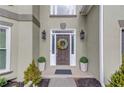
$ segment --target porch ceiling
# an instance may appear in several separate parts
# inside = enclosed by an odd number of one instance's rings
[[[93,5],[82,5],[82,8],[80,12],[81,15],[87,15],[91,9]]]

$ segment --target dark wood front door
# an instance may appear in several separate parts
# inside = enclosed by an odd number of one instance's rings
[[[67,48],[63,49],[61,49],[57,47],[59,45],[56,45],[56,64],[59,65],[70,65],[70,39],[69,35],[56,35],[56,44],[58,44],[58,42],[61,38],[62,39],[66,40],[68,44],[67,43]],[[64,43],[63,42],[63,44],[64,44]]]

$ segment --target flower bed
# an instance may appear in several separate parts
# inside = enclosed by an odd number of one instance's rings
[[[12,81],[8,82],[5,86],[2,87],[24,87],[24,82],[21,82]],[[38,87],[48,87],[50,80],[51,79],[42,79],[40,83],[39,82]],[[31,85],[30,87],[32,87]]]

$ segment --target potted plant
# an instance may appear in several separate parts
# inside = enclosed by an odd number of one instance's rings
[[[45,57],[41,56],[42,57],[39,57],[37,61],[38,61],[39,65],[39,67],[40,71],[44,71],[45,69],[45,65],[46,61]]]
[[[80,67],[81,71],[86,72],[88,68],[88,58],[86,57],[81,57],[80,60]]]

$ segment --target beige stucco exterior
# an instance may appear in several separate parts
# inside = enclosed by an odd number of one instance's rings
[[[19,27],[18,32],[19,30],[19,35],[18,39],[19,37],[18,45],[18,49],[19,47],[18,52],[18,61],[17,72],[18,70],[17,77],[18,75],[17,79],[19,80],[23,80],[24,70],[26,70],[27,66],[31,63],[32,59],[32,52],[33,54],[32,47],[33,49],[32,44],[33,44],[32,39],[32,22],[20,22],[18,23],[19,25],[18,29]]]
[[[13,24],[11,32],[12,33],[11,38],[12,38],[11,43],[11,71],[13,71],[13,72],[9,74],[3,75],[1,76],[8,78],[6,79],[10,79],[17,78],[18,81],[23,81],[24,72],[28,66],[32,61],[34,58],[36,62],[36,60],[39,55],[39,30],[40,30],[38,26],[37,26],[31,21],[19,21],[3,17],[0,17],[0,21],[9,22]],[[32,14],[33,16],[33,13],[35,17],[39,19],[39,14],[37,13],[38,9],[39,8],[35,6],[31,7],[33,6],[0,6],[0,8],[5,9],[11,12],[19,14]],[[32,9],[33,7],[33,11]],[[34,11],[35,9],[35,13]]]
[[[94,6],[90,11],[87,16],[86,19],[86,24],[87,38],[87,54],[89,61],[89,66],[88,64],[89,72],[92,73],[98,80],[99,78],[100,73],[99,62],[99,6]]]
[[[98,36],[99,32],[99,8],[98,6],[94,6],[90,11],[87,16],[81,16],[80,14],[80,10],[82,6],[77,6],[77,17],[69,17],[71,18],[65,17],[50,17],[50,6],[40,6],[40,12],[41,32],[45,29],[47,35],[47,39],[45,40],[40,40],[40,54],[41,56],[45,56],[47,60],[47,68],[50,68],[50,30],[53,29],[60,29],[60,23],[64,23],[63,22],[67,24],[67,29],[76,29],[76,68],[79,69],[79,61],[80,57],[85,56],[87,56],[89,60],[88,71],[89,72],[93,74],[98,80],[99,78],[99,50],[99,40]],[[85,31],[86,35],[84,40],[80,40],[80,32],[82,28]],[[95,52],[95,56],[94,54]]]
[[[104,51],[104,71],[105,79],[105,83],[107,83],[110,78],[111,74],[113,74],[119,67],[121,63],[121,55],[120,51],[121,53],[120,48],[121,47],[120,44],[121,46],[120,41],[121,41],[120,36],[120,31],[119,22],[117,21],[122,20],[124,19],[124,13],[122,11],[124,10],[124,6],[104,6],[104,35],[103,33],[104,37],[104,47],[103,45]]]
[[[82,7],[81,5],[76,7],[78,8],[76,9],[77,15],[76,17],[50,17],[50,6],[46,5],[36,6],[27,6],[29,5],[23,6],[25,5],[18,6],[14,5],[16,6],[0,6],[0,8],[4,9],[11,12],[18,14],[27,14],[35,16],[35,17],[40,23],[40,27],[35,24],[32,20],[28,21],[20,21],[13,19],[5,17],[0,16],[0,21],[8,22],[13,24],[12,28],[11,29],[11,69],[12,73],[1,75],[2,76],[8,79],[18,78],[16,79],[19,81],[23,81],[24,72],[33,59],[36,61],[39,56],[45,56],[46,58],[47,63],[46,68],[49,72],[47,73],[51,73],[50,70],[55,69],[50,67],[50,30],[53,29],[60,29],[60,23],[66,23],[67,25],[67,29],[76,29],[76,66],[75,68],[71,67],[76,74],[74,76],[76,75],[80,77],[81,74],[86,76],[86,73],[79,72],[79,61],[80,57],[85,56],[87,56],[89,60],[88,68],[88,72],[87,73],[91,73],[93,76],[99,80],[100,71],[99,52],[99,22],[99,6],[93,6],[87,15],[80,15],[80,11]],[[103,73],[105,84],[107,83],[110,78],[111,74],[115,72],[119,67],[121,63],[121,36],[120,27],[118,21],[124,19],[124,12],[123,14],[124,7],[122,6],[103,6],[104,10],[103,21],[104,21],[103,28],[103,59],[104,73]],[[84,40],[80,40],[80,32],[82,29],[85,33],[85,38]],[[46,40],[41,39],[41,33],[44,29],[46,32]],[[63,68],[68,68],[67,66],[65,67],[63,65]],[[60,67],[55,67],[55,68],[59,68]]]
[[[47,35],[46,39],[47,38],[46,40],[42,40],[41,38],[40,43],[40,55],[45,56],[47,60],[47,66],[49,69],[50,63],[50,30],[53,29],[60,29],[60,23],[66,23],[67,25],[67,29],[76,29],[76,38],[77,36],[76,40],[77,46],[76,44],[77,50],[76,48],[77,54],[76,53],[77,57],[76,55],[77,59],[77,66],[78,68],[79,59],[82,55],[87,56],[86,41],[84,40],[85,41],[80,40],[80,37],[79,37],[81,29],[83,29],[85,32],[85,18],[83,16],[79,15],[79,12],[81,8],[81,6],[78,6],[77,9],[77,17],[69,17],[71,18],[65,17],[50,17],[50,6],[40,6],[40,16],[41,14],[40,18],[41,22],[40,20],[41,24],[41,31],[43,31],[45,29]]]
[[[33,41],[32,40],[33,43],[33,59],[35,59],[36,63],[39,56],[40,50],[40,27],[39,27],[35,24],[33,22],[33,27],[32,25],[33,29],[33,34],[32,32],[33,39],[32,37]],[[33,15],[38,19],[36,20],[40,20],[40,6],[34,6],[36,5],[32,6],[33,7],[33,11],[32,9],[33,12]]]
[[[12,12],[20,14],[32,14],[32,6],[30,5],[15,5],[13,6],[9,5],[11,6],[5,5],[0,5],[0,8],[5,9]]]
[[[35,16],[40,22],[40,28],[35,24],[31,21],[19,21],[7,18],[1,17],[0,16],[0,20],[7,22],[13,23],[12,29],[11,52],[11,71],[14,71],[11,73],[6,75],[2,75],[8,79],[17,78],[18,81],[23,81],[24,72],[29,64],[32,62],[32,59],[35,59],[36,62],[39,56],[45,56],[46,58],[47,63],[46,67],[47,69],[50,68],[50,30],[53,29],[60,29],[60,23],[64,23],[63,22],[67,24],[67,29],[76,29],[76,69],[79,70],[79,61],[80,57],[85,56],[87,56],[89,60],[88,69],[88,73],[92,73],[95,78],[99,79],[99,32],[99,6],[93,6],[89,13],[86,15],[85,16],[81,15],[80,16],[80,11],[82,7],[83,6],[77,6],[77,16],[75,17],[50,17],[50,6],[46,5],[47,6],[44,5],[40,6],[0,6],[0,8],[2,8],[15,13],[22,14],[30,14]],[[85,39],[83,40],[80,39],[80,32],[82,29],[85,33]],[[44,29],[46,32],[46,40],[43,40],[41,37],[41,33]],[[84,73],[81,75],[85,75]],[[78,75],[80,75],[79,72]]]

